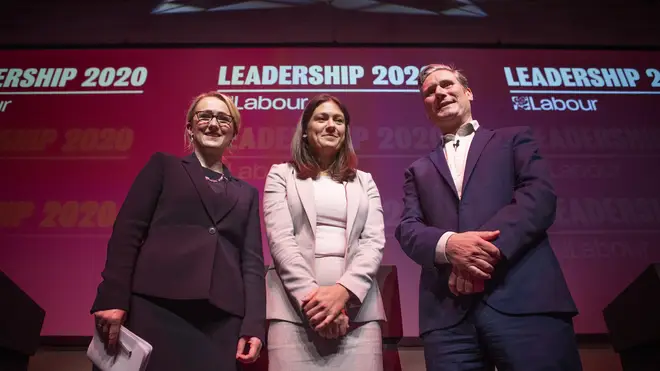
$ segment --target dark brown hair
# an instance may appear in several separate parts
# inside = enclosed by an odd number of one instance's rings
[[[292,159],[290,162],[296,170],[298,178],[303,179],[311,178],[316,179],[321,170],[319,163],[310,146],[307,137],[303,136],[307,131],[308,125],[317,107],[326,102],[331,101],[335,103],[340,109],[344,115],[346,128],[344,140],[338,151],[335,159],[328,169],[328,173],[331,178],[338,182],[351,181],[356,177],[357,157],[352,142],[350,132],[350,117],[347,109],[336,97],[326,94],[321,94],[310,99],[303,112],[292,139],[291,148],[291,153]]]

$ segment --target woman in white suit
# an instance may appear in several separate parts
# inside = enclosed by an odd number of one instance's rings
[[[308,371],[337,369],[367,371],[382,371],[382,338],[380,324],[385,318],[382,301],[375,277],[381,263],[385,241],[383,211],[378,190],[370,174],[356,169],[357,159],[350,137],[350,116],[344,105],[335,97],[323,94],[311,99],[303,113],[292,140],[292,160],[286,163],[273,165],[267,177],[264,198],[264,218],[273,264],[267,272],[267,317],[270,321],[268,343],[269,371]]]

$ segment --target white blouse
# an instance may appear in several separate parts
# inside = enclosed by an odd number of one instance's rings
[[[318,179],[313,181],[316,213],[316,235],[315,256],[320,257],[333,256],[344,257],[346,245],[346,232],[347,212],[346,210],[347,204],[344,184],[336,182],[326,175],[320,175]]]

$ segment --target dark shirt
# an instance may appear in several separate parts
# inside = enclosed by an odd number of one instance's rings
[[[217,172],[207,168],[203,168],[204,173],[207,183],[214,192],[219,194],[226,195],[227,178],[223,172]]]

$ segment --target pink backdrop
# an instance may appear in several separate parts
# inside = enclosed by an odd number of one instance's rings
[[[47,311],[42,335],[91,335],[89,311],[99,281],[112,222],[135,175],[155,150],[183,154],[184,115],[191,99],[200,92],[218,89],[237,98],[245,123],[230,160],[232,172],[262,190],[265,176],[271,164],[287,160],[290,136],[301,112],[302,100],[321,92],[333,92],[349,106],[361,169],[373,173],[383,200],[388,240],[383,264],[398,265],[405,336],[418,336],[417,291],[419,268],[404,255],[392,235],[401,211],[403,170],[413,161],[433,149],[439,135],[425,117],[413,80],[419,66],[432,62],[454,63],[466,72],[475,95],[474,116],[486,128],[529,125],[536,130],[543,154],[549,159],[559,199],[557,220],[552,229],[552,242],[581,313],[575,321],[579,333],[605,332],[601,311],[648,263],[660,261],[660,250],[654,244],[660,232],[660,180],[652,172],[660,154],[660,128],[657,123],[660,88],[660,53],[654,52],[371,48],[238,49],[197,49],[0,51],[0,163],[6,176],[0,187],[0,267]],[[274,84],[219,85],[223,65],[228,72],[226,80],[246,81],[248,67],[242,79],[230,73],[235,66],[271,66],[286,75]],[[310,66],[337,66],[337,81],[317,79]],[[267,246],[263,246],[267,264],[271,261]]]

